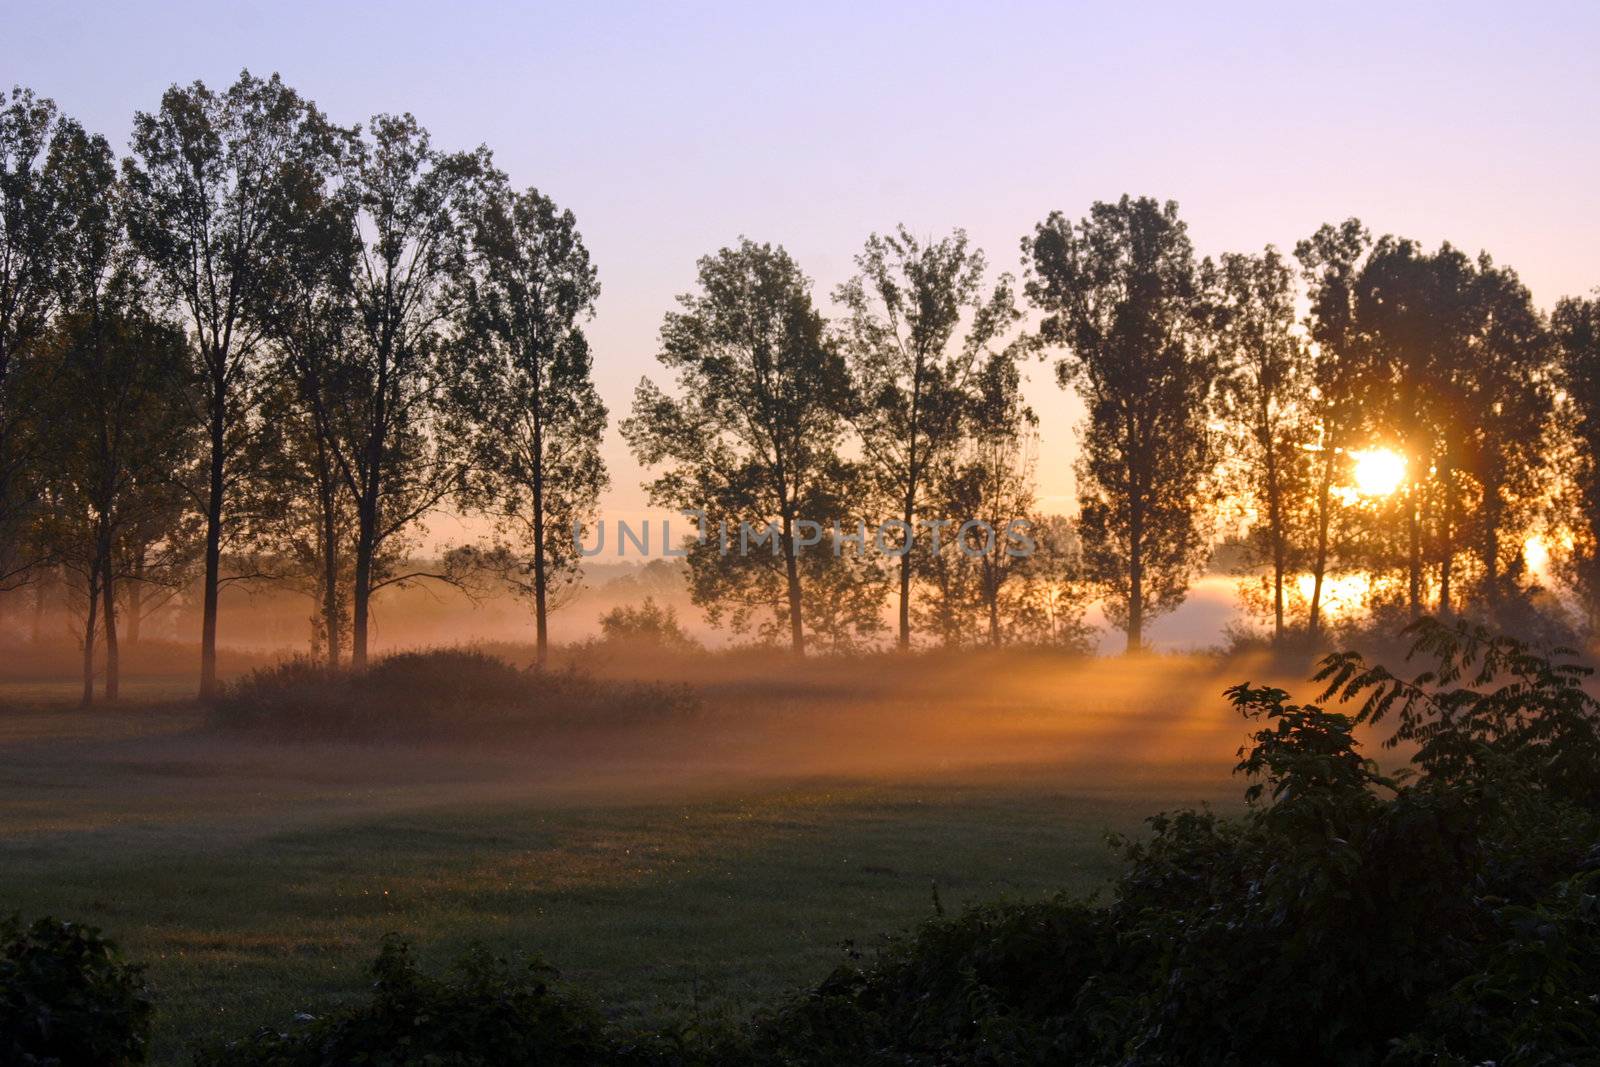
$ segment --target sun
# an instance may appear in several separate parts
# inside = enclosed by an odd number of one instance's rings
[[[1385,496],[1394,492],[1404,480],[1407,462],[1403,455],[1392,450],[1380,448],[1363,451],[1353,451],[1349,454],[1355,460],[1354,475],[1356,487],[1359,493],[1366,496]]]

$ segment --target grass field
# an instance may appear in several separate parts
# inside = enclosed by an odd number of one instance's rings
[[[148,966],[159,1004],[156,1061],[181,1063],[185,1046],[219,1040],[360,994],[381,936],[392,930],[414,938],[425,961],[443,963],[473,940],[540,953],[617,1017],[636,1022],[747,1012],[826,974],[848,939],[863,948],[932,914],[934,886],[947,908],[972,900],[1096,890],[1115,868],[1103,834],[1136,829],[1145,814],[1183,803],[1235,804],[1239,787],[1227,775],[1244,728],[1217,697],[1234,668],[1177,659],[1158,668],[984,660],[900,669],[853,665],[784,671],[735,663],[688,671],[707,699],[695,721],[648,729],[593,729],[534,741],[518,749],[270,744],[218,733],[193,706],[131,702],[116,711],[71,711],[33,690],[12,693],[0,724],[0,908],[77,918],[104,928]]]

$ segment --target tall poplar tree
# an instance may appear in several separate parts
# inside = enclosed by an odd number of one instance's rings
[[[1018,318],[1010,275],[1002,275],[991,288],[985,288],[986,259],[981,251],[970,248],[964,231],[925,244],[901,225],[891,236],[872,235],[856,259],[857,275],[840,287],[835,297],[846,309],[843,334],[853,393],[851,416],[859,436],[867,470],[879,497],[914,536],[936,472],[962,443],[976,375],[992,347],[1003,340]],[[903,650],[911,645],[913,550],[898,558],[898,644]]]
[[[592,382],[590,350],[581,325],[592,316],[600,285],[573,215],[533,188],[519,194],[497,183],[471,217],[473,264],[466,281],[451,392],[459,432],[472,442],[474,494],[520,548],[508,577],[533,595],[538,663],[548,658],[548,614],[556,595],[577,579],[579,562],[576,544],[594,518],[599,496],[609,481],[599,449],[608,414]]]
[[[167,90],[157,111],[135,115],[131,158],[125,163],[130,232],[166,298],[184,311],[201,385],[196,416],[206,435],[209,461],[199,495],[205,523],[200,695],[205,699],[215,692],[218,605],[223,547],[230,525],[237,526],[230,504],[243,474],[239,462],[254,432],[252,413],[261,376],[262,324],[252,316],[272,258],[300,204],[316,195],[336,162],[335,133],[318,110],[275,76],[264,80],[245,72],[221,94],[199,82]]]
[[[709,535],[689,552],[692,586],[698,602],[717,613],[731,605],[737,626],[755,610],[770,610],[796,655],[807,648],[805,573],[831,548],[806,523],[825,523],[840,503],[842,412],[848,393],[847,370],[811,300],[811,282],[783,248],[747,240],[699,260],[698,291],[679,297],[681,309],[665,316],[658,361],[677,376],[678,396],[671,396],[646,378],[637,389],[632,414],[621,426],[625,437],[644,466],[669,465],[647,488],[657,506],[702,511]],[[741,547],[740,523],[749,523],[759,531],[765,521],[773,540]],[[725,554],[716,529],[726,523],[734,543]]]
[[[1239,497],[1251,505],[1255,514],[1248,540],[1254,556],[1251,563],[1268,567],[1274,643],[1282,643],[1286,632],[1286,584],[1305,564],[1305,522],[1312,470],[1311,437],[1312,361],[1309,347],[1297,329],[1294,276],[1286,260],[1270,245],[1261,255],[1227,254],[1216,265],[1213,278],[1214,324],[1220,379],[1219,406],[1232,448]]]
[[[1125,196],[1116,203],[1095,202],[1088,216],[1075,223],[1059,212],[1053,213],[1022,244],[1030,269],[1026,295],[1043,314],[1039,340],[1065,351],[1057,366],[1060,385],[1075,388],[1087,408],[1077,468],[1083,558],[1089,576],[1103,588],[1108,618],[1126,633],[1129,652],[1143,647],[1147,623],[1181,603],[1205,556],[1209,505],[1204,489],[1215,462],[1206,418],[1216,364],[1205,342],[1204,300],[1193,249],[1175,203]]]

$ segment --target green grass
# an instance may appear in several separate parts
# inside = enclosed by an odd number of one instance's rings
[[[513,751],[277,745],[217,735],[193,709],[152,707],[85,713],[33,708],[0,713],[0,909],[75,918],[102,927],[148,969],[158,1002],[155,1062],[184,1062],[186,1048],[226,1039],[361,995],[381,937],[392,930],[415,939],[424,962],[442,965],[473,941],[539,953],[619,1020],[647,1023],[701,1016],[741,1016],[827,974],[849,939],[862,949],[931,915],[934,885],[947,909],[978,900],[1096,890],[1115,870],[1105,832],[1131,830],[1160,807],[1238,797],[1226,773],[1237,722],[1195,713],[1187,691],[1169,715],[1133,719],[1120,700],[1098,715],[1064,714],[1050,702],[1083,703],[1083,687],[1035,687],[1054,696],[1016,697],[1016,711],[969,704],[935,723],[923,708],[807,714],[785,706],[747,734],[714,713],[697,737],[604,736]]]

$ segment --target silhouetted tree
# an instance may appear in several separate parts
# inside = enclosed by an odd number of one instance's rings
[[[1010,275],[1002,275],[991,290],[984,289],[985,256],[968,246],[966,234],[959,230],[939,241],[923,244],[903,226],[890,236],[872,235],[856,259],[858,274],[839,288],[835,297],[848,310],[842,335],[852,381],[851,416],[861,441],[865,465],[882,499],[915,536],[934,472],[961,443],[973,379],[991,346],[1003,340],[1018,318]],[[899,557],[898,644],[903,650],[911,644],[913,550]]]
[[[740,629],[755,609],[769,609],[787,631],[792,651],[803,654],[806,645],[803,553],[816,567],[830,550],[822,529],[800,528],[802,522],[821,523],[811,516],[835,516],[842,466],[838,453],[848,382],[844,361],[828,340],[823,319],[813,306],[810,282],[783,248],[747,240],[698,261],[699,291],[679,297],[682,310],[665,316],[658,361],[677,375],[680,397],[670,396],[646,378],[637,388],[631,417],[622,423],[623,433],[642,465],[672,465],[647,486],[656,505],[703,512],[707,537],[690,550],[692,594],[714,619],[727,610]],[[740,548],[740,523],[750,523],[758,532],[765,521],[772,540]],[[733,544],[723,552],[718,527],[729,530]]]
[[[1179,605],[1203,560],[1207,533],[1202,527],[1210,506],[1204,488],[1212,469],[1214,452],[1205,417],[1216,366],[1205,345],[1200,283],[1193,250],[1175,203],[1124,197],[1117,203],[1094,203],[1089,216],[1075,224],[1056,211],[1022,244],[1032,270],[1025,291],[1044,316],[1039,339],[1066,351],[1058,366],[1060,383],[1075,388],[1089,411],[1079,435],[1081,453],[1077,467],[1084,558],[1088,573],[1105,591],[1108,617],[1126,632],[1129,651],[1143,647],[1146,622]]]
[[[340,471],[355,501],[357,522],[352,601],[352,663],[359,668],[367,661],[370,600],[377,589],[418,575],[381,573],[381,555],[445,500],[462,489],[466,460],[465,443],[436,433],[442,406],[447,332],[456,313],[468,255],[467,217],[488,168],[488,152],[440,153],[411,115],[375,117],[347,175],[356,208],[355,225],[362,241],[352,288],[354,326],[339,369],[341,385],[334,414]]]
[[[95,630],[102,629],[106,647],[104,693],[108,702],[118,699],[120,670],[117,596],[120,579],[127,576],[118,563],[127,536],[157,525],[175,531],[188,500],[175,477],[187,464],[194,429],[181,385],[188,358],[181,329],[150,316],[130,293],[107,293],[95,305],[65,313],[55,330],[68,351],[61,383],[73,400],[60,408],[53,430],[51,465],[59,487],[60,508],[52,521],[58,545],[57,558],[78,575],[87,598],[84,637],[83,704],[93,702]]]
[[[1600,296],[1592,298],[1563,298],[1552,316],[1553,331],[1559,346],[1559,379],[1564,399],[1559,415],[1569,450],[1563,457],[1564,476],[1559,492],[1560,518],[1568,537],[1557,541],[1556,563],[1562,577],[1578,598],[1590,636],[1600,632]]]
[[[49,360],[62,354],[61,345],[39,346],[60,304],[65,272],[73,269],[72,256],[80,249],[84,229],[98,225],[86,217],[104,211],[105,187],[92,167],[106,143],[59,113],[54,103],[22,88],[12,88],[8,99],[0,96],[0,591],[22,582],[43,559],[43,544],[29,528],[40,513],[41,490],[36,462],[40,449],[49,444],[48,414],[59,393],[58,370]]]
[[[1026,529],[1012,524],[1027,521],[1034,511],[1034,480],[1037,457],[1037,418],[1021,397],[1019,366],[1007,353],[993,353],[975,375],[963,420],[966,426],[962,447],[933,468],[929,498],[943,510],[937,553],[931,541],[917,552],[918,570],[933,592],[922,624],[939,632],[945,644],[957,645],[985,640],[998,648],[1014,628],[1019,597],[1013,595],[1030,566]]]
[[[229,500],[243,472],[236,467],[256,427],[252,415],[259,378],[262,324],[251,315],[270,262],[299,205],[316,196],[336,160],[334,132],[316,108],[274,76],[264,81],[247,73],[220,95],[201,83],[168,89],[157,112],[136,114],[132,139],[133,156],[124,166],[130,201],[129,230],[164,292],[185,313],[202,384],[197,415],[207,434],[209,457],[203,492],[206,526],[202,610],[200,694],[205,699],[215,692],[218,593],[225,536],[231,519]]]
[[[259,400],[267,443],[261,454],[266,469],[256,483],[256,509],[266,516],[264,541],[279,565],[280,577],[314,598],[313,648],[334,668],[340,664],[344,637],[349,628],[352,544],[356,539],[352,484],[341,461],[350,446],[344,435],[362,394],[361,375],[352,354],[358,345],[355,267],[363,242],[356,220],[355,185],[348,182],[331,182],[320,189],[308,191],[266,265],[267,281],[256,289],[256,313],[270,344],[270,379]],[[354,134],[339,133],[332,146],[344,168],[352,165]]]
[[[458,433],[472,442],[474,495],[514,540],[518,551],[509,578],[530,591],[534,600],[538,663],[548,658],[548,615],[554,596],[578,578],[577,542],[594,519],[598,499],[608,480],[599,448],[608,417],[591,380],[591,354],[581,324],[592,316],[600,285],[572,215],[535,190],[517,193],[497,184],[478,206],[471,219],[473,267],[466,279],[455,370],[450,377]]]
[[[1309,502],[1313,530],[1309,561],[1313,589],[1307,611],[1307,641],[1314,646],[1323,634],[1325,589],[1334,554],[1337,517],[1343,505],[1334,490],[1348,472],[1347,453],[1362,425],[1362,380],[1368,352],[1356,320],[1356,286],[1362,262],[1371,245],[1370,233],[1353,217],[1338,225],[1325,224],[1311,237],[1298,243],[1295,254],[1309,287],[1310,313],[1307,322],[1309,335],[1316,345],[1311,402],[1316,437]]]
[[[114,702],[119,694],[119,648],[117,594],[120,549],[130,534],[143,541],[152,527],[177,527],[186,504],[180,481],[188,463],[194,426],[188,410],[189,354],[180,328],[149,313],[150,300],[124,238],[115,160],[105,139],[77,136],[70,143],[71,162],[62,169],[83,208],[74,226],[60,235],[57,284],[61,310],[49,336],[60,352],[48,361],[59,369],[51,396],[49,470],[55,508],[50,524],[56,557],[79,575],[86,597],[83,642],[83,704],[92,703],[96,622],[104,631],[106,652],[105,697]]]
[[[1219,410],[1229,441],[1237,499],[1255,512],[1246,541],[1253,566],[1267,566],[1270,576],[1274,643],[1281,643],[1286,633],[1286,585],[1305,563],[1307,509],[1302,505],[1310,497],[1313,369],[1310,348],[1297,330],[1294,277],[1288,264],[1270,245],[1261,255],[1225,254],[1212,272],[1215,340],[1220,367]]]
[[[1535,530],[1552,484],[1551,437],[1555,392],[1555,358],[1550,331],[1514,270],[1495,266],[1486,254],[1479,256],[1471,283],[1470,318],[1464,351],[1463,410],[1458,421],[1461,444],[1460,468],[1473,480],[1477,495],[1459,516],[1463,540],[1477,558],[1478,589],[1488,615],[1497,623],[1509,597],[1521,595],[1525,585],[1525,545]]]

